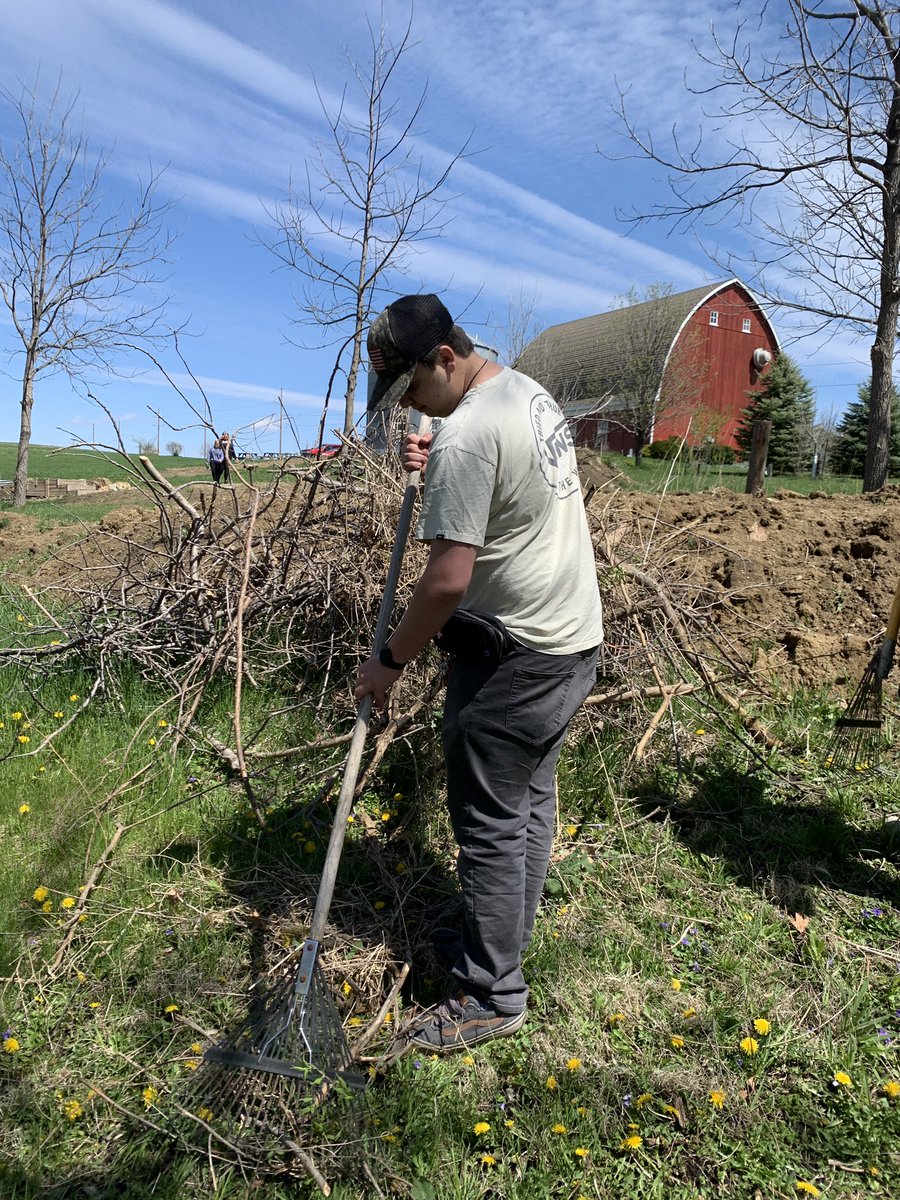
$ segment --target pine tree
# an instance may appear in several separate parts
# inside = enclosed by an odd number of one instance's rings
[[[796,473],[809,467],[812,455],[812,431],[814,422],[815,406],[812,386],[795,362],[787,354],[780,354],[770,367],[759,388],[747,393],[751,403],[743,410],[741,423],[735,433],[737,444],[745,454],[749,453],[752,437],[753,422],[758,419],[772,420],[772,428],[770,437],[768,462],[774,473]]]
[[[858,400],[851,403],[843,415],[836,431],[835,443],[831,453],[829,467],[833,473],[862,476],[864,469],[867,447],[871,391],[871,380],[859,385]],[[892,385],[891,406],[890,474],[900,473],[900,397],[896,385]]]

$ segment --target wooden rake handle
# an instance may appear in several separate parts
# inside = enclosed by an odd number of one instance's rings
[[[888,622],[886,636],[887,639],[896,643],[900,629],[900,579],[898,582]]]
[[[373,707],[373,697],[369,693],[359,704],[354,730],[345,764],[342,783],[327,851],[309,935],[310,940],[320,942],[324,933],[331,904],[349,816],[351,811],[365,743]],[[379,652],[386,640],[404,553],[411,525],[413,510],[418,491],[420,472],[412,471],[408,476],[398,518],[392,553],[378,617],[374,641],[374,652]],[[424,435],[430,432],[430,418],[421,414],[417,433]]]

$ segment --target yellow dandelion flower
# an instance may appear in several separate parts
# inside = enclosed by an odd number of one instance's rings
[[[566,1061],[566,1069],[571,1072],[577,1071],[582,1065],[582,1060],[576,1056],[571,1058]]]
[[[2,1043],[2,1048],[5,1054],[14,1054],[20,1050],[20,1043],[14,1036],[7,1036]]]
[[[207,1123],[212,1122],[214,1114],[208,1107],[204,1106],[198,1109],[197,1115],[199,1119]]]
[[[149,1108],[153,1105],[158,1098],[158,1091],[152,1086],[146,1086],[141,1093],[146,1107]]]
[[[586,1116],[588,1111],[585,1106],[577,1106],[576,1112],[581,1116]]]
[[[389,821],[391,817],[391,813],[388,811],[383,811],[381,814],[381,818],[383,822]]]
[[[351,1027],[359,1027],[362,1023],[362,1019],[358,1016],[352,1016],[348,1021],[348,1025]]]
[[[17,741],[23,745],[29,743],[31,739],[29,735],[25,734],[17,735]]]
[[[636,1106],[639,1110],[643,1108],[643,1106],[652,1100],[653,1098],[652,1094],[645,1092],[638,1096],[636,1102]]]
[[[38,773],[45,773],[46,771],[46,767],[42,765],[38,767]]]
[[[504,1124],[506,1128],[513,1128],[515,1125],[515,1120],[510,1118],[505,1120]]]
[[[393,798],[396,801],[401,801],[403,798],[403,793],[398,791],[394,793]]]
[[[670,1038],[670,1044],[675,1049],[680,1049],[684,1047],[685,1043],[685,1039],[679,1035],[672,1035]]]
[[[867,1173],[873,1177],[877,1177],[880,1173],[879,1169],[873,1165],[867,1168]]]
[[[685,1019],[693,1019],[696,1015],[696,1009],[692,1006],[682,1011],[682,1017]]]
[[[725,1092],[718,1090],[712,1090],[709,1095],[709,1102],[717,1109],[722,1109],[726,1098]]]
[[[483,1165],[490,1166],[495,1165],[497,1161],[495,1157],[489,1153],[486,1153],[482,1155],[480,1160]]]
[[[341,989],[344,995],[348,996],[352,993],[352,988],[348,981],[345,980],[341,985]]]
[[[546,1080],[546,1085],[547,1089],[551,1090],[555,1090],[558,1085],[555,1076],[549,1075]]]
[[[64,1108],[65,1116],[71,1121],[73,1121],[83,1114],[83,1108],[81,1104],[78,1100],[73,1098],[65,1103]]]
[[[189,1059],[185,1061],[185,1065],[188,1070],[195,1071],[199,1068],[200,1064],[200,1060],[196,1059]]]
[[[383,900],[376,900],[373,906],[376,911],[383,910],[386,902]]]
[[[478,1121],[473,1127],[473,1132],[477,1135],[482,1135],[488,1132],[491,1127],[489,1123],[485,1121]]]
[[[156,745],[156,738],[152,737],[147,740],[147,744],[152,747]]]
[[[393,1013],[389,1012],[384,1015],[384,1024],[390,1024],[393,1020]]]
[[[576,1147],[574,1151],[575,1155],[581,1158],[585,1158],[589,1156],[590,1150],[586,1148],[582,1147]]]
[[[884,1083],[881,1088],[882,1093],[891,1099],[895,1099],[900,1097],[900,1082],[893,1080],[889,1080]]]
[[[382,1140],[391,1143],[397,1143],[397,1138],[395,1134],[391,1132],[386,1132],[381,1135]]]
[[[89,1004],[90,1009],[97,1009],[101,1006],[99,1002],[94,1001]]]
[[[407,869],[406,864],[402,862],[398,862],[395,866],[395,872],[399,874],[404,873]]]
[[[833,1079],[835,1083],[843,1087],[852,1088],[853,1086],[852,1080],[849,1074],[843,1071],[835,1071]]]
[[[202,1053],[202,1045],[198,1042],[194,1042],[190,1045],[190,1049],[193,1054],[198,1055]]]
[[[461,1060],[463,1064],[469,1066],[474,1065],[474,1058],[470,1055],[466,1055]]]
[[[158,728],[167,728],[168,724],[167,720],[163,719],[158,720]]]
[[[820,1195],[820,1189],[815,1185],[809,1182],[802,1180],[797,1180],[794,1185],[797,1192],[815,1197]]]
[[[18,813],[24,815],[30,812],[30,806],[27,804],[22,804],[19,806]]]
[[[174,1003],[170,1003],[169,1005],[165,1006],[164,1011],[167,1014],[172,1014],[176,1012],[180,1011],[179,1006]]]
[[[679,1116],[679,1110],[674,1106],[666,1103],[663,1107],[663,1111],[665,1114]]]
[[[316,848],[315,842],[309,840],[304,843],[303,847],[303,851],[308,854],[315,852]]]
[[[740,1041],[740,1048],[746,1055],[751,1056],[756,1054],[759,1049],[759,1044],[755,1038],[751,1037],[746,1037]]]
[[[771,1027],[769,1021],[764,1018],[756,1018],[753,1022],[753,1027],[756,1033],[761,1036],[765,1036],[769,1034]]]
[[[69,695],[69,699],[71,703],[77,702],[79,698],[79,695],[75,693]]]
[[[577,834],[577,826],[569,824],[565,828],[565,832],[567,836],[572,837]]]
[[[17,614],[16,618],[18,622],[24,622],[26,618],[23,614],[19,613],[20,614]]]
[[[698,736],[703,736],[706,732],[705,728],[700,727],[695,730],[695,734]]]
[[[558,1134],[564,1134],[568,1132],[567,1128],[563,1123],[557,1123],[552,1126],[551,1132]]]
[[[76,977],[79,983],[84,983],[87,979],[87,975],[79,969],[76,973]]]
[[[622,1140],[620,1144],[620,1150],[628,1152],[635,1152],[643,1145],[643,1138],[639,1135],[632,1135]]]
[[[60,909],[70,909],[74,906],[76,902],[74,898],[67,896],[60,901]]]
[[[615,1026],[625,1022],[626,1018],[625,1014],[620,1012],[610,1014],[607,1020],[609,1025],[614,1027]]]
[[[20,721],[24,714],[20,711],[16,711],[11,714],[11,719],[14,721]]]
[[[63,710],[55,710],[53,713],[53,717],[57,719],[61,719],[64,715]]]
[[[48,899],[43,903],[41,907],[43,912],[48,913],[52,911],[53,907],[52,901]]]
[[[676,978],[672,978],[670,982],[670,986],[673,991],[678,992],[682,990],[683,984],[681,980]]]

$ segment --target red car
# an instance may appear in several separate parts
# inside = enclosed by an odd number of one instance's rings
[[[327,443],[323,443],[322,445],[308,448],[303,450],[300,454],[304,457],[320,460],[334,457],[342,448],[341,444]]]

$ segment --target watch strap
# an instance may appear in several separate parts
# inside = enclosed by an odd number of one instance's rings
[[[394,658],[389,646],[385,645],[380,651],[378,656],[380,664],[389,669],[396,671],[402,671],[407,664],[397,662]]]

